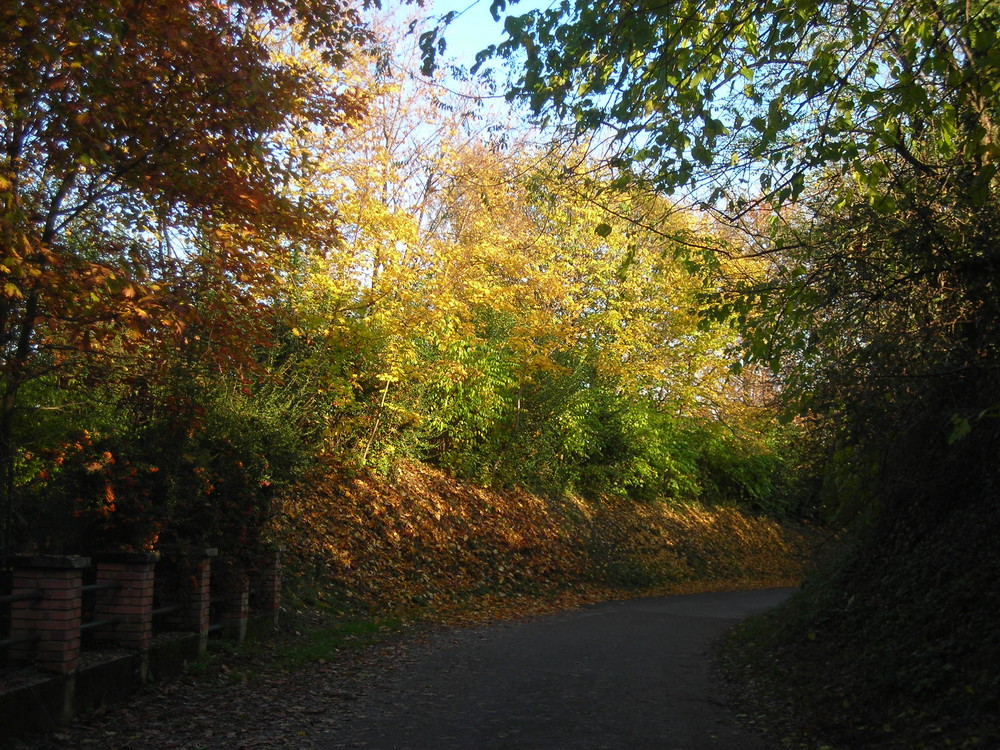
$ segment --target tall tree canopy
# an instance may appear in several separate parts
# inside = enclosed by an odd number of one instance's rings
[[[816,721],[846,746],[915,745],[898,734],[904,716],[927,728],[927,745],[987,744],[996,737],[996,675],[983,665],[993,662],[999,645],[993,629],[1000,603],[994,592],[1000,561],[991,542],[1000,528],[995,496],[1000,479],[1000,178],[1000,5],[994,0],[808,0],[804,2],[704,0],[563,2],[504,20],[507,39],[494,52],[526,61],[509,95],[525,100],[538,116],[586,138],[620,171],[622,185],[639,177],[668,192],[682,189],[732,227],[730,252],[762,261],[763,274],[731,279],[718,289],[716,312],[738,324],[744,341],[740,359],[768,364],[799,416],[818,437],[819,496],[845,519],[863,520],[854,547],[827,582],[816,587],[797,621],[780,630],[781,650],[817,673],[795,684]]]
[[[580,131],[604,130],[621,166],[644,173],[668,189],[696,184],[709,186],[704,195],[735,197],[760,190],[771,198],[788,199],[800,195],[810,169],[831,166],[854,175],[867,188],[878,191],[879,172],[869,166],[891,154],[921,170],[946,177],[953,155],[968,157],[970,189],[984,191],[994,176],[1000,153],[997,131],[1000,48],[996,43],[1000,7],[992,0],[965,2],[917,0],[894,2],[737,2],[706,0],[618,2],[561,1],[548,9],[508,16],[504,23],[507,39],[491,52],[508,57],[524,54],[524,68],[509,96],[526,99],[536,114],[570,121]],[[508,6],[506,0],[494,0],[491,9],[496,17]],[[432,59],[435,47],[425,44],[425,53]]]
[[[813,408],[839,409],[851,403],[853,417],[868,422],[871,413],[899,416],[902,403],[936,403],[937,420],[966,429],[970,413],[980,423],[994,406],[989,386],[968,382],[993,370],[999,343],[994,285],[997,259],[1000,89],[1000,6],[995,2],[774,2],[588,3],[565,0],[551,8],[505,18],[506,40],[492,52],[507,56],[524,55],[524,67],[509,96],[527,100],[536,115],[600,142],[601,153],[629,179],[641,177],[668,191],[682,188],[741,228],[732,251],[768,259],[770,276],[739,280],[719,296],[722,315],[736,315],[743,325],[748,356],[782,371],[787,386],[814,397]],[[961,379],[963,398],[928,395],[928,387],[954,391]],[[491,7],[497,15],[507,4],[496,0]]]
[[[287,173],[276,135],[292,121],[327,125],[349,119],[363,106],[363,99],[351,88],[331,89],[283,50],[295,44],[316,49],[331,64],[342,62],[349,45],[368,34],[351,3],[305,0],[252,0],[173,2],[162,0],[33,0],[5,4],[0,14],[0,452],[3,492],[10,493],[13,424],[26,406],[19,397],[26,382],[59,371],[80,352],[127,352],[148,334],[175,335],[181,343],[194,318],[215,316],[226,303],[253,308],[261,299],[247,291],[270,273],[263,259],[310,231],[309,213],[323,208],[287,200],[280,192]]]
[[[393,57],[359,55],[343,72],[372,94],[363,127],[347,132],[310,129],[298,133],[288,149],[311,167],[292,188],[303,193],[319,190],[337,207],[345,242],[340,248],[302,260],[286,293],[298,326],[288,356],[298,358],[298,368],[326,374],[327,396],[313,401],[313,414],[326,413],[329,448],[381,467],[404,454],[434,461],[479,480],[544,486],[548,490],[614,491],[691,497],[700,491],[694,478],[702,467],[682,445],[703,438],[724,453],[727,434],[711,435],[714,420],[731,418],[733,444],[756,440],[749,411],[735,407],[718,353],[733,336],[724,325],[700,330],[696,311],[707,281],[685,272],[685,242],[708,242],[709,226],[666,201],[640,191],[612,193],[605,208],[588,197],[592,190],[606,189],[609,172],[596,166],[587,180],[568,180],[561,161],[505,132],[501,140],[490,109],[475,106],[474,97],[445,91],[437,82],[413,76],[416,40],[396,39],[389,30]],[[749,453],[768,453],[765,439]],[[747,482],[762,500],[761,483]],[[587,164],[587,155],[576,152],[572,160]]]

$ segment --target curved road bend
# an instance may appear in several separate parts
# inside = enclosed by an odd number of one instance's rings
[[[712,641],[737,621],[776,605],[792,594],[792,588],[677,596],[606,603],[526,622],[501,624],[456,631],[433,638],[410,662],[376,678],[336,723],[339,729],[313,739],[317,746],[325,749],[362,747],[377,750],[649,750],[767,750],[767,743],[739,724],[712,681],[709,651]]]

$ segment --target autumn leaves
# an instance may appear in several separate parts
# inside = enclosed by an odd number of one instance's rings
[[[416,42],[388,24],[363,30],[352,11],[322,3],[138,4],[124,15],[116,2],[91,3],[83,13],[54,2],[7,12],[0,39],[3,94],[2,315],[4,404],[0,422],[9,512],[5,527],[10,547],[89,543],[146,549],[155,540],[214,544],[246,551],[268,542],[277,496],[295,486],[307,466],[347,463],[389,473],[401,458],[426,461],[484,483],[650,499],[773,501],[778,438],[762,429],[761,406],[730,386],[724,352],[736,335],[726,324],[705,325],[699,309],[719,264],[691,273],[690,258],[713,244],[713,229],[653,195],[609,189],[610,176],[595,168],[586,179],[570,180],[561,165],[584,154],[558,152],[525,130],[506,131],[470,92],[456,93],[418,76]],[[53,527],[39,534],[25,511],[44,507]],[[60,525],[63,515],[90,522],[90,535]],[[83,429],[92,437],[92,451],[69,452]],[[92,454],[112,457],[94,471]]]

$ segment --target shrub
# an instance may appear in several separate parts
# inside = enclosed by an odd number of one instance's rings
[[[90,553],[105,550],[145,550],[168,544],[218,547],[232,554],[250,555],[265,542],[264,530],[270,519],[275,492],[292,483],[309,460],[309,449],[297,424],[294,401],[284,402],[262,387],[256,395],[242,388],[218,386],[201,390],[193,382],[185,394],[165,390],[148,398],[146,409],[138,413],[126,397],[95,411],[92,421],[100,427],[65,432],[57,442],[36,452],[22,451],[22,460],[35,471],[19,489],[18,508],[23,519],[19,547],[50,552]]]

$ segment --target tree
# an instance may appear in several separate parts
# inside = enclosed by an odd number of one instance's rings
[[[996,42],[1000,8],[995,2],[809,3],[697,3],[666,4],[565,3],[505,19],[507,38],[494,52],[502,56],[524,55],[524,67],[509,96],[526,100],[537,115],[560,123],[574,135],[604,138],[604,154],[625,182],[646,179],[662,190],[689,189],[691,196],[739,231],[730,252],[760,259],[770,274],[745,276],[720,296],[719,313],[744,323],[744,362],[761,362],[780,372],[787,393],[813,394],[813,409],[847,409],[856,427],[875,413],[899,415],[902,399],[914,413],[927,413],[927,391],[916,382],[962,382],[969,401],[937,420],[966,429],[966,415],[990,415],[993,404],[987,385],[970,387],[968,372],[989,372],[998,341],[992,275],[996,263],[1000,46]],[[878,409],[861,394],[883,399]]]
[[[472,98],[446,90],[439,81],[417,77],[413,72],[416,49],[397,10],[371,18],[373,43],[357,46],[351,64],[333,68],[317,56],[301,52],[297,58],[334,84],[366,91],[365,119],[361,127],[297,128],[288,133],[284,149],[301,168],[287,187],[289,196],[321,195],[335,217],[340,243],[307,242],[287,272],[282,296],[296,322],[300,360],[324,385],[332,430],[327,436],[340,452],[355,451],[364,461],[386,466],[386,456],[401,451],[411,431],[403,428],[416,420],[413,398],[418,385],[441,375],[421,359],[420,349],[462,345],[460,290],[435,277],[446,272],[450,248],[441,226],[446,208],[443,192],[465,150],[477,143],[488,126],[480,117]]]
[[[526,100],[537,115],[570,123],[577,133],[602,131],[619,167],[649,176],[665,190],[699,185],[702,200],[725,196],[737,201],[759,189],[767,201],[798,198],[815,169],[832,168],[860,182],[875,201],[884,171],[872,165],[894,158],[944,180],[958,157],[966,164],[967,191],[982,196],[996,176],[998,156],[996,84],[1000,62],[996,33],[999,6],[991,0],[969,3],[916,0],[897,3],[811,2],[794,4],[686,1],[678,4],[563,1],[555,7],[505,18],[506,40],[491,52],[508,57],[524,54],[523,70],[508,96]],[[495,16],[508,5],[504,0],[492,3]],[[435,48],[425,45],[430,62]]]
[[[781,625],[780,651],[812,673],[789,682],[810,707],[822,734],[852,747],[921,742],[899,738],[900,716],[917,717],[928,746],[995,741],[997,686],[986,665],[997,654],[995,586],[999,560],[985,541],[998,533],[1000,333],[996,270],[1000,267],[1000,43],[1000,5],[989,0],[970,3],[906,0],[899,2],[780,2],[571,3],[506,19],[508,39],[497,51],[526,56],[525,68],[511,95],[525,98],[539,116],[562,121],[573,135],[598,133],[623,183],[644,177],[666,191],[685,189],[732,228],[730,253],[760,260],[760,271],[720,287],[717,314],[736,321],[744,334],[740,361],[768,365],[801,421],[826,442],[820,489],[844,520],[862,513],[851,552]]]
[[[608,191],[605,176],[596,166],[586,181],[567,178],[559,159],[531,149],[498,153],[482,147],[465,152],[465,170],[455,174],[444,193],[446,228],[455,246],[441,253],[427,287],[429,300],[448,289],[463,310],[457,324],[466,334],[458,346],[441,346],[432,360],[449,376],[427,385],[444,410],[427,403],[428,424],[436,427],[434,459],[477,477],[502,482],[527,482],[548,490],[612,491],[646,497],[692,498],[698,494],[697,464],[689,447],[726,421],[736,443],[747,444],[754,427],[748,410],[735,408],[723,352],[734,336],[727,324],[700,325],[701,299],[716,282],[707,275],[690,273],[690,257],[713,245],[707,225],[666,201],[639,191]]]
[[[174,336],[181,343],[199,316],[204,320],[226,300],[253,307],[262,299],[249,289],[267,276],[266,258],[309,229],[306,216],[278,190],[285,177],[275,135],[294,118],[323,124],[355,116],[362,102],[355,92],[324,89],[308,69],[276,54],[275,35],[293,33],[333,64],[343,61],[349,43],[367,34],[356,11],[348,4],[291,0],[174,3],[108,0],[83,4],[58,0],[33,0],[6,6],[0,13],[0,261],[4,278],[0,298],[0,371],[3,402],[0,411],[0,468],[8,513],[13,480],[14,430],[18,416],[31,407],[20,398],[26,383],[79,361],[75,354],[136,352],[136,343],[148,336]],[[211,277],[213,289],[196,289]]]
[[[387,469],[391,457],[420,457],[482,481],[534,484],[553,491],[583,485],[583,463],[606,464],[590,473],[603,487],[654,495],[668,484],[663,476],[672,459],[663,437],[676,427],[671,419],[716,418],[724,411],[725,365],[719,356],[729,333],[725,325],[699,328],[698,295],[706,292],[705,278],[691,274],[684,256],[695,252],[708,228],[665,201],[642,193],[614,194],[603,207],[589,192],[607,188],[607,172],[597,169],[588,181],[569,181],[557,159],[543,149],[511,139],[498,143],[467,98],[445,94],[436,83],[412,77],[403,53],[391,58],[358,56],[345,74],[372,94],[363,131],[300,131],[289,150],[311,166],[291,189],[330,195],[344,221],[345,244],[303,264],[286,293],[300,343],[290,346],[323,387],[330,449]],[[611,440],[658,454],[633,480],[616,482],[631,470],[628,452],[602,449]],[[683,470],[697,472],[692,461]]]

